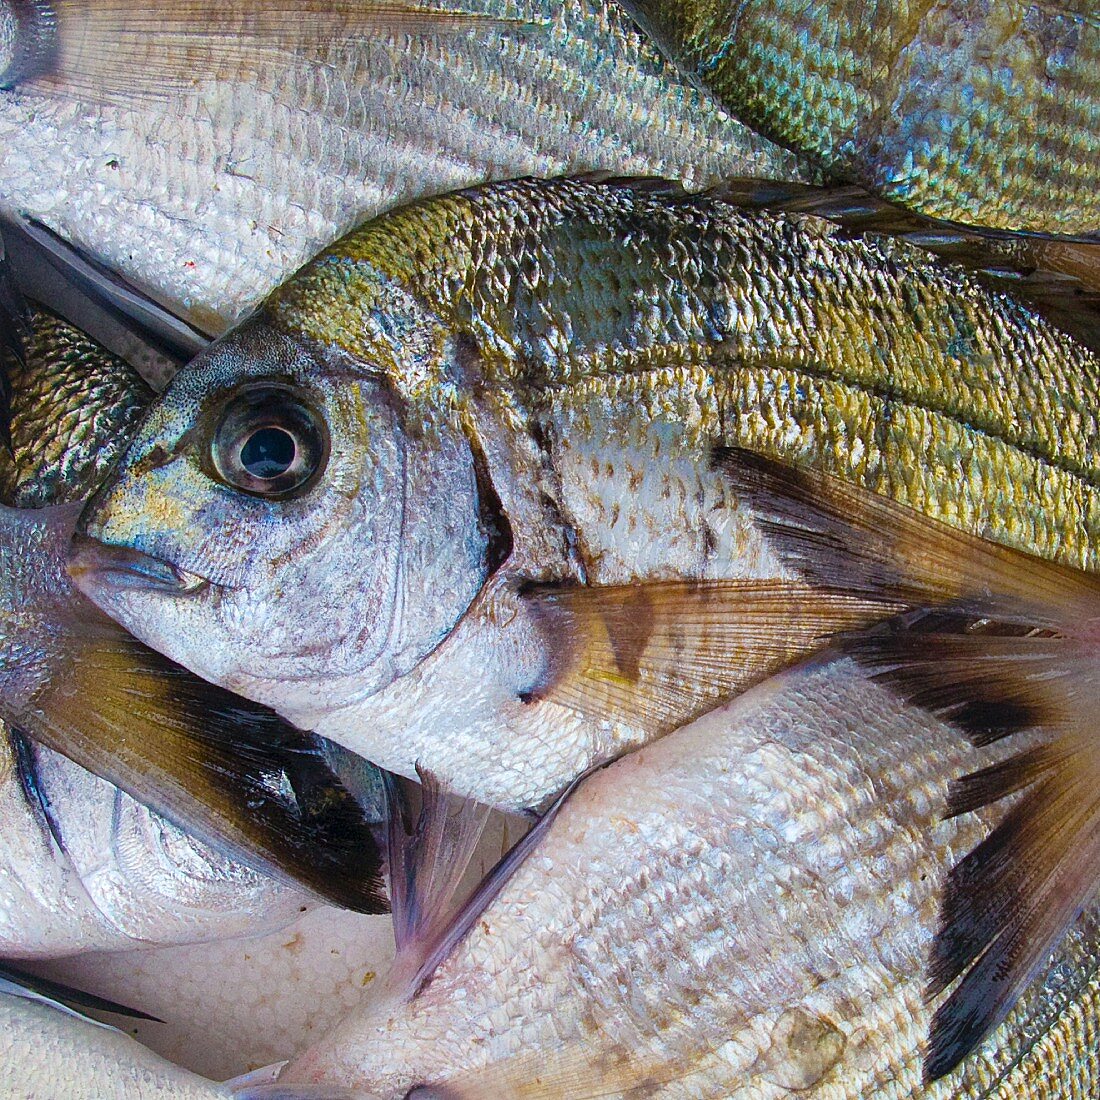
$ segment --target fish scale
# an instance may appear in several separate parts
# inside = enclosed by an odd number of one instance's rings
[[[0,206],[38,217],[212,331],[220,331],[324,245],[357,222],[398,201],[496,178],[601,170],[624,175],[667,175],[700,187],[732,175],[799,176],[798,160],[734,122],[713,101],[684,82],[614,5],[600,0],[525,0],[520,5],[490,0],[471,9],[550,23],[523,33],[368,38],[323,49],[303,58],[265,54],[253,75],[230,71],[168,102],[136,95],[127,105],[76,106],[26,94],[0,93],[0,137],[6,152],[0,172]]]

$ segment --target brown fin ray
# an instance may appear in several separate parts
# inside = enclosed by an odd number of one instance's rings
[[[1069,926],[1100,888],[1100,743],[1095,714],[1100,673],[1100,578],[974,537],[833,477],[797,469],[759,455],[731,450],[716,459],[738,492],[760,515],[763,528],[780,554],[817,581],[904,600],[919,608],[873,629],[839,638],[835,645],[908,700],[958,725],[978,747],[1015,735],[1028,735],[1020,751],[956,781],[948,795],[947,816],[970,812],[1013,795],[1016,800],[987,839],[960,861],[948,876],[930,965],[929,995],[949,994],[936,1010],[926,1053],[925,1074],[929,1081],[949,1073],[1007,1014]]]
[[[552,701],[597,718],[617,717],[656,736],[667,733],[820,645],[838,631],[857,629],[896,612],[905,605],[891,599],[781,580],[738,581],[667,582],[613,586],[533,586],[523,593],[541,625],[554,660],[545,682],[536,689],[532,698]]]
[[[15,87],[94,102],[126,103],[136,99],[170,97],[197,84],[202,79],[251,73],[258,65],[281,53],[307,54],[347,40],[371,36],[452,34],[474,30],[523,29],[534,25],[518,20],[497,18],[451,6],[436,7],[407,0],[223,0],[217,4],[185,0],[6,0],[14,14],[15,47],[11,64],[0,74],[0,87]]]

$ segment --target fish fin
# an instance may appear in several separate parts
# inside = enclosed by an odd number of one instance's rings
[[[180,827],[233,856],[342,907],[367,912],[387,911],[381,880],[382,855],[372,831],[378,824],[380,794],[356,789],[349,769],[334,770],[331,746],[324,739],[295,729],[272,711],[208,683],[143,645],[74,591],[66,604],[64,659],[6,718],[38,741],[107,780]]]
[[[864,593],[914,608],[950,607],[954,612],[1032,627],[1055,627],[1078,618],[1100,598],[1100,577],[974,536],[841,478],[738,448],[717,448],[712,461],[738,496],[756,512],[756,522],[780,557],[814,583],[839,591]]]
[[[88,334],[99,343],[111,346],[111,331],[105,327],[103,316],[159,353],[181,365],[204,350],[214,336],[193,326],[99,261],[35,219],[0,220],[8,248],[13,276],[22,293]]]
[[[1028,731],[1027,747],[954,783],[949,793],[948,816],[958,816],[1015,795],[1015,800],[992,833],[949,872],[930,961],[928,996],[937,997],[958,982],[935,1011],[925,1058],[925,1076],[929,1082],[947,1074],[1006,1016],[1068,928],[1100,888],[1100,758],[1093,712],[1100,645],[1095,635],[1096,604],[1076,622],[1067,621],[1057,634],[1049,628],[1031,632],[984,620],[935,613],[837,642],[840,649],[908,700],[959,726],[980,747]]]
[[[0,962],[0,992],[44,1003],[73,1015],[88,1019],[97,1024],[102,1023],[75,1010],[74,1006],[81,1008],[112,1013],[140,1020],[163,1023],[159,1018],[99,996],[16,968],[5,962]]]
[[[215,5],[193,0],[9,0],[16,13],[15,61],[0,75],[0,87],[15,87],[93,102],[128,103],[145,98],[168,99],[222,73],[251,73],[266,61],[288,53],[310,55],[331,46],[369,36],[434,36],[481,30],[532,31],[542,26],[529,20],[500,18],[452,7],[391,0],[228,0]]]
[[[959,726],[976,747],[1026,732],[1031,735],[1021,750],[956,782],[949,793],[948,815],[959,815],[1016,796],[1002,821],[948,876],[930,963],[929,996],[937,997],[959,982],[935,1013],[924,1066],[929,1081],[948,1073],[1010,1010],[1049,953],[1100,886],[1100,761],[1092,713],[1100,654],[1100,577],[1061,566],[962,532],[832,476],[799,469],[749,452],[725,452],[716,458],[738,494],[760,513],[763,530],[784,557],[819,581],[892,596],[917,608],[870,630],[837,638],[833,645],[909,701]]]
[[[706,192],[707,196],[748,209],[821,217],[839,226],[844,236],[886,235],[932,253],[938,260],[964,268],[988,288],[1026,300],[1050,322],[1100,354],[1100,241],[1090,234],[1079,239],[1030,236],[939,222],[889,203],[854,185],[819,186],[735,177]]]
[[[415,997],[548,831],[563,804],[593,769],[574,780],[541,816],[533,827],[491,868],[470,895],[459,905],[454,904],[457,891],[486,823],[490,809],[474,800],[446,794],[432,773],[418,766],[422,789],[421,808],[414,826],[408,793],[397,778],[387,775],[390,889],[397,952],[391,977],[405,992],[407,999]]]
[[[58,821],[49,798],[39,782],[36,748],[34,742],[18,729],[5,723],[14,759],[14,768],[25,800],[45,833],[49,835],[59,851],[63,853],[67,851]]]
[[[522,593],[541,628],[550,660],[544,680],[523,697],[529,701],[551,701],[596,718],[618,717],[654,735],[665,734],[743,690],[816,647],[837,631],[856,629],[895,613],[904,605],[872,596],[782,580],[668,582],[614,586],[531,586]]]

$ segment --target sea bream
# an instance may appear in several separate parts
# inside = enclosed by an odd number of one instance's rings
[[[612,182],[522,180],[422,202],[376,220],[332,247],[276,292],[255,316],[178,374],[87,511],[70,568],[84,590],[144,640],[197,671],[400,773],[428,767],[446,789],[509,808],[541,805],[586,769],[668,734],[823,644],[909,608],[948,606],[973,591],[1006,595],[1002,603],[966,605],[969,615],[1086,639],[1097,547],[1097,354],[1010,297],[894,238],[860,234],[823,218],[746,210],[723,197]],[[957,971],[975,974],[938,1027],[941,1036],[966,1018],[970,1042],[1005,1005],[988,995],[974,1025],[969,997],[990,990],[989,966],[1006,957],[1012,979],[996,978],[1009,1001],[1093,890],[1095,863],[1082,862],[1099,816],[1089,752],[1073,741],[1073,751],[989,778],[984,801],[1036,783],[1021,824],[1066,842],[997,866],[1026,869],[1023,886],[1042,869],[1060,882],[1059,903],[1017,925],[1020,878],[982,880],[982,895],[1010,898],[972,925],[969,911],[945,908],[945,943],[962,942]],[[864,584],[857,568],[816,572],[784,549],[743,473],[751,455],[772,455],[837,475],[848,486],[966,539],[917,582]],[[978,680],[950,646],[921,636],[952,682],[923,684],[983,741],[999,723],[1062,727],[1064,699],[1047,709],[991,704],[980,658],[1023,643],[996,635],[970,640]],[[905,527],[872,577],[881,582],[935,540]],[[1008,546],[1032,554],[1002,577],[952,572]],[[1091,674],[1075,643],[1039,654],[1072,687]],[[875,527],[828,532],[833,558],[850,564]],[[1048,773],[1081,781],[1068,801]],[[840,512],[875,513],[852,500]]]
[[[1074,885],[1096,880],[1098,756],[1086,722],[1094,701],[1073,697],[1074,662],[1096,657],[1089,624],[1067,622],[1067,609],[1092,617],[1100,591],[1098,579],[973,539],[865,493],[745,454],[738,456],[737,483],[765,515],[779,551],[866,588],[950,601],[950,608],[842,639],[837,649],[776,676],[664,738],[592,775],[538,827],[522,864],[501,867],[494,889],[426,939],[407,938],[388,981],[371,989],[362,1007],[281,1074],[285,1084],[327,1082],[387,1098],[458,1100],[481,1098],[691,1097],[951,1100],[1087,1100],[1100,1086],[1100,943],[1097,898],[1080,896]],[[1065,631],[1024,632],[974,617],[985,613],[1044,622],[1044,605]],[[858,664],[883,671],[887,683],[869,682]],[[1019,796],[1008,812],[989,806],[1010,792]],[[431,902],[422,895],[406,908],[420,914]],[[1067,918],[1074,928],[1052,957]],[[448,810],[428,792],[436,817]],[[922,703],[900,702],[897,687]],[[406,906],[394,901],[399,930]]]
[[[83,949],[114,949],[243,934],[285,925],[321,897],[362,910],[381,908],[380,856],[371,831],[381,819],[381,786],[375,771],[342,750],[291,729],[271,713],[216,690],[140,645],[88,603],[72,586],[64,570],[64,555],[80,505],[124,446],[153,393],[132,368],[60,317],[21,300],[8,282],[3,283],[9,346],[0,356],[10,390],[9,450],[0,453],[0,556],[3,580],[0,592],[0,798],[5,823],[0,861],[0,953],[9,957],[60,955]],[[80,766],[63,752],[121,782],[138,800]]]
[[[885,198],[939,219],[998,229],[1089,237],[1100,247],[1100,15],[1093,0],[922,0],[855,7],[845,2],[812,0],[627,0],[642,26],[699,86],[710,91],[741,120],[780,143],[811,158],[834,177],[859,182]]]
[[[3,0],[0,4],[0,87],[0,146],[0,210],[36,216],[214,334],[239,317],[317,251],[363,219],[399,202],[493,179],[597,170],[620,174],[668,176],[699,187],[735,174],[801,179],[798,159],[740,124],[677,73],[612,0],[477,0],[456,4],[226,0],[214,6],[197,0]]]
[[[586,768],[670,731],[840,631],[880,614],[850,593],[815,590],[777,559],[723,471],[723,448],[746,447],[819,467],[994,540],[1084,568],[1097,565],[1097,356],[1016,301],[890,237],[861,236],[823,219],[744,210],[718,193],[695,197],[651,186],[577,181],[516,181],[422,202],[377,219],[334,245],[277,291],[256,315],[181,372],[151,410],[121,462],[87,508],[74,572],[82,588],[145,641],[204,676],[407,776],[428,765],[449,789],[510,809],[540,805]]]

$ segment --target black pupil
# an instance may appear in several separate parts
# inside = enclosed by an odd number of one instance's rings
[[[261,479],[270,479],[285,473],[293,463],[296,449],[294,439],[287,431],[276,427],[265,427],[254,432],[243,445],[240,454],[241,465],[251,476]]]

